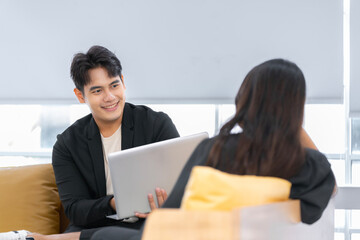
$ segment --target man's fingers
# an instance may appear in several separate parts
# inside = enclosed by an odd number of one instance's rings
[[[157,198],[158,205],[159,207],[163,204],[164,200],[163,197],[163,193],[162,189],[158,188],[155,189],[155,190]]]
[[[151,210],[153,210],[157,208],[152,194],[148,194],[148,199],[149,205]]]
[[[148,214],[149,213],[140,213],[136,212],[135,215],[136,217],[141,218],[147,218]]]
[[[163,197],[163,199],[165,202],[168,196],[166,191],[164,190],[166,189],[161,189]]]
[[[155,190],[157,201],[158,206],[161,207],[166,199],[167,199],[167,194],[165,190],[160,188],[156,188]],[[151,210],[155,210],[157,207],[152,194],[148,194],[148,200]]]

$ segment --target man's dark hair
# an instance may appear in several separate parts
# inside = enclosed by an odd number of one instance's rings
[[[84,86],[90,83],[90,78],[88,73],[90,69],[99,68],[97,67],[102,67],[106,69],[110,77],[121,76],[122,67],[120,62],[118,58],[110,51],[106,48],[101,46],[92,46],[86,54],[80,53],[75,54],[71,66],[71,76],[74,83],[77,89],[79,89],[83,94]]]

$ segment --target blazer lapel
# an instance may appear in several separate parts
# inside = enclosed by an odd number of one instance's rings
[[[122,134],[122,141],[121,139],[122,144],[121,149],[123,150],[128,149],[133,147],[134,129],[134,119],[133,112],[129,104],[125,103],[123,114],[122,124],[121,128]]]
[[[99,130],[97,125],[93,118],[92,118],[89,126],[88,133],[88,145],[92,161],[95,179],[98,191],[99,197],[101,196],[105,196],[106,194],[106,183],[105,179],[104,160],[102,143]]]

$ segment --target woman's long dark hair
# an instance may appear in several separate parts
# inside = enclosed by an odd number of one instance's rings
[[[228,166],[224,170],[231,173],[249,175],[270,176],[279,177],[287,179],[297,173],[304,162],[305,151],[300,142],[300,134],[302,125],[306,90],[305,80],[302,72],[296,64],[282,59],[274,59],[265,62],[253,68],[246,76],[238,92],[235,100],[236,108],[235,116],[224,125],[221,129],[218,137],[209,155],[207,165],[215,167],[224,166]],[[239,136],[235,155],[235,159],[227,159],[222,152],[224,145],[232,135],[231,131],[237,124],[242,128],[242,132]]]

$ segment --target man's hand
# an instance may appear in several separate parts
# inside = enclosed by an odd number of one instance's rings
[[[116,210],[115,201],[114,196],[110,201],[110,205],[115,212]]]
[[[161,207],[167,198],[167,194],[165,190],[164,189],[156,188],[155,190],[158,206]],[[148,200],[151,211],[152,211],[158,208],[157,207],[155,203],[154,198],[152,194],[148,194]],[[147,217],[149,213],[140,213],[136,212],[135,215],[136,216],[140,218],[145,218]]]
[[[73,232],[69,233],[55,234],[48,235],[44,235],[36,233],[29,233],[26,237],[26,239],[31,239],[31,238],[35,240],[79,240],[80,238],[80,232]]]

